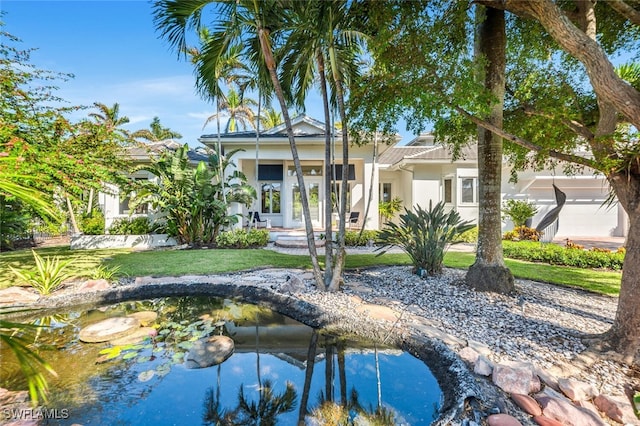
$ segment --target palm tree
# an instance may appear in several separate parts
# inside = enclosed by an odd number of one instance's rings
[[[347,170],[349,157],[348,151],[349,142],[345,103],[345,83],[358,75],[357,60],[364,34],[353,30],[352,12],[352,3],[341,0],[300,2],[294,1],[287,4],[293,12],[289,23],[291,34],[283,48],[283,76],[298,105],[304,105],[304,100],[311,85],[318,81],[322,94],[325,120],[325,199],[330,201],[332,192],[331,139],[334,129],[331,122],[328,87],[330,87],[332,104],[338,111],[342,124],[342,157],[343,171]],[[331,222],[327,219],[331,216],[332,207],[328,201],[325,205],[326,260],[326,270],[324,280],[325,287],[331,291],[336,291],[340,281],[344,262],[345,220],[340,221],[335,256],[333,251]],[[346,210],[348,173],[342,172],[340,199],[338,210],[340,217],[344,218]]]
[[[238,131],[241,124],[245,130],[249,127],[255,127],[256,116],[250,106],[257,106],[258,104],[255,100],[241,96],[235,89],[231,88],[226,96],[219,103],[219,111],[206,119],[203,127],[215,119],[219,120],[222,115],[229,116],[225,128],[226,133]]]
[[[274,109],[273,107],[267,107],[261,115],[260,113],[260,121],[265,129],[269,129],[277,126],[283,123],[282,114]]]
[[[200,27],[203,8],[208,4],[215,3],[217,7],[214,29],[204,48],[200,62],[203,68],[197,71],[199,83],[205,87],[215,85],[215,72],[201,72],[209,67],[213,70],[219,69],[220,59],[232,49],[240,49],[244,58],[258,70],[259,87],[269,87],[265,82],[265,75],[268,75],[283,115],[300,190],[305,227],[315,281],[319,288],[324,287],[321,269],[318,260],[308,200],[300,160],[288,110],[287,99],[279,79],[274,47],[280,44],[280,39],[286,36],[284,26],[289,10],[283,9],[280,1],[272,0],[260,1],[242,0],[221,3],[204,0],[197,2],[184,2],[177,0],[160,0],[155,4],[154,13],[156,27],[178,52],[182,52],[186,47],[186,36],[187,30]]]
[[[183,138],[181,134],[161,125],[159,118],[155,116],[150,124],[150,129],[142,129],[134,132],[130,135],[134,138],[141,138],[151,142],[157,142],[169,139],[178,139]]]
[[[91,117],[94,118],[96,122],[103,124],[108,131],[120,130],[123,136],[129,136],[125,130],[119,129],[122,125],[129,123],[130,119],[126,116],[120,116],[120,107],[118,103],[114,103],[112,107],[110,107],[102,103],[97,102],[93,105],[100,111],[87,114]]]

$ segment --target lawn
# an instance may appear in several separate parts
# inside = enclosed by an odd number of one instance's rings
[[[177,250],[134,252],[125,249],[115,250],[76,250],[72,251],[65,247],[38,249],[40,256],[59,256],[64,259],[73,259],[69,269],[77,276],[91,276],[92,271],[102,264],[111,267],[119,266],[122,273],[128,276],[167,276],[212,274],[269,267],[286,268],[311,268],[310,257],[284,254],[262,249],[240,250]],[[621,273],[615,272],[565,267],[507,259],[506,262],[515,277],[580,288],[602,294],[615,295],[619,292]],[[20,269],[34,266],[33,257],[30,251],[0,252],[0,289],[16,284],[15,278],[8,266]],[[372,254],[347,255],[346,265],[347,269],[362,268],[384,265],[410,265],[409,258],[404,254],[387,254],[380,256]],[[474,253],[450,252],[445,257],[445,267],[467,269],[474,262]]]

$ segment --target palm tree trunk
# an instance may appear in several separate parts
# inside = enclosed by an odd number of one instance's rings
[[[269,72],[276,96],[280,104],[281,110],[286,127],[292,155],[296,171],[297,178],[300,191],[305,225],[306,235],[310,253],[310,257],[312,264],[314,277],[317,287],[323,289],[325,288],[315,245],[315,241],[308,200],[299,157],[290,119],[285,100],[283,91],[277,76],[275,60],[273,54],[269,37],[269,30],[261,27],[258,22],[258,34],[262,52],[264,57],[265,63]]]
[[[326,289],[330,286],[333,275],[333,263],[334,259],[333,246],[333,233],[331,220],[332,210],[332,181],[331,138],[333,130],[329,108],[329,104],[324,59],[322,51],[318,50],[316,56],[321,91],[323,103],[323,109],[325,120],[325,171],[324,175],[325,189],[325,273],[324,282]]]
[[[65,194],[66,202],[70,217],[70,218],[72,225],[74,234],[79,234],[80,232],[77,221],[75,216],[73,207],[70,198],[67,194]]]
[[[338,106],[338,110],[342,124],[342,173],[339,214],[341,218],[338,233],[337,244],[334,267],[332,273],[331,281],[328,287],[328,291],[338,291],[340,283],[342,279],[342,273],[346,256],[345,245],[345,232],[347,192],[349,160],[349,148],[348,127],[344,97],[344,93],[342,80],[334,64],[333,68],[332,66],[336,88],[336,95]]]
[[[217,150],[218,164],[219,172],[218,177],[220,181],[223,201],[227,205],[226,196],[226,192],[224,186],[224,173],[222,159],[221,139],[220,118],[220,100],[218,96],[216,99],[216,110],[217,132]]]
[[[307,409],[311,384],[315,363],[315,359],[317,347],[318,335],[317,330],[313,329],[309,345],[307,357],[307,362],[305,372],[305,379],[303,387],[303,391],[301,397],[298,421],[299,426],[305,426],[305,417],[307,413]]]
[[[262,88],[258,87],[258,115],[256,125],[256,142],[255,165],[255,175],[256,189],[256,193],[258,197],[256,201],[256,207],[253,211],[260,211],[261,197],[260,187],[259,182],[259,155],[260,133],[261,105],[261,89]]]

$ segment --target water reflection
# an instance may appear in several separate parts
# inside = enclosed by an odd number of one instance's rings
[[[54,419],[45,424],[115,424],[152,425],[195,424],[300,425],[315,419],[316,424],[353,424],[359,418],[380,425],[429,424],[437,414],[441,393],[433,376],[422,362],[398,350],[326,334],[259,306],[242,304],[227,299],[186,297],[124,303],[104,308],[68,313],[49,322],[55,326],[44,329],[34,347],[58,370],[59,378],[53,381],[50,408],[69,409],[69,419]],[[146,310],[155,311],[159,316],[152,326],[158,332],[140,342],[125,345],[85,344],[78,341],[77,334],[80,329],[107,317],[120,316]],[[222,364],[205,369],[189,370],[183,366],[184,356],[195,340],[215,334],[225,334],[235,341],[235,353]],[[0,348],[1,386],[17,389],[24,385],[21,378]]]

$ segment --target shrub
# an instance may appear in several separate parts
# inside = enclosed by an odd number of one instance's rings
[[[475,227],[470,221],[463,221],[456,210],[445,211],[445,203],[440,202],[433,206],[431,200],[427,211],[418,206],[415,207],[415,213],[405,208],[405,213],[400,216],[400,224],[390,223],[379,233],[379,239],[384,244],[380,249],[380,254],[385,253],[390,246],[397,246],[407,253],[411,259],[416,273],[424,271],[429,275],[434,275],[442,272],[442,263],[447,246],[453,242],[456,236]]]
[[[216,238],[216,246],[219,248],[255,248],[267,246],[269,239],[269,231],[265,229],[250,229],[249,231],[242,229],[238,229],[236,230],[220,232]]]
[[[462,233],[457,235],[454,239],[455,242],[476,243],[477,243],[478,238],[478,234],[479,230],[477,225],[472,228]]]
[[[505,232],[503,235],[503,240],[514,241],[539,241],[541,234],[540,232],[533,228],[530,228],[524,225],[517,227],[510,231]]]
[[[364,230],[361,235],[359,231],[345,231],[345,245],[347,246],[356,247],[369,246],[371,242],[375,243],[378,239],[378,231],[374,230]]]
[[[380,202],[378,207],[379,211],[379,215],[383,218],[385,222],[391,221],[395,216],[399,212],[402,210],[403,201],[398,197],[396,197],[391,200],[387,202]]]
[[[89,235],[100,235],[104,234],[105,230],[105,219],[103,214],[99,209],[94,209],[91,213],[83,215],[81,222],[81,229],[84,234]]]
[[[526,221],[537,213],[538,209],[534,204],[523,200],[519,200],[509,199],[504,202],[503,205],[502,211],[505,217],[510,218],[516,228],[525,225]]]
[[[505,257],[535,262],[541,262],[550,264],[584,268],[600,268],[616,270],[621,270],[625,256],[623,252],[608,252],[600,250],[582,250],[574,248],[567,248],[552,243],[544,244],[525,241],[515,242],[503,241],[503,252]]]
[[[91,273],[91,278],[95,280],[104,279],[110,282],[116,281],[121,274],[120,269],[120,264],[113,267],[109,267],[104,265],[100,265]]]
[[[57,256],[53,258],[47,257],[45,260],[34,251],[32,251],[35,260],[36,266],[35,270],[27,270],[19,271],[10,267],[14,274],[37,290],[41,295],[47,295],[59,288],[64,281],[72,277],[72,275],[67,273],[64,269],[71,263],[71,259],[62,263]]]
[[[109,229],[109,234],[126,235],[144,235],[152,232],[152,228],[148,218],[146,217],[137,217],[135,218],[123,218],[115,220]]]

